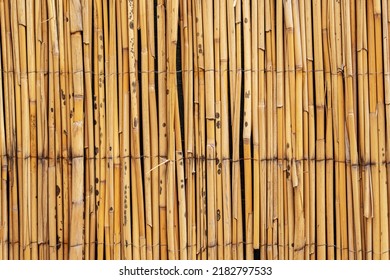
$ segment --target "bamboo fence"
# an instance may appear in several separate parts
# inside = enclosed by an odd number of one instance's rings
[[[389,259],[390,161],[390,4],[387,0],[42,0],[0,0],[0,259],[366,259]]]

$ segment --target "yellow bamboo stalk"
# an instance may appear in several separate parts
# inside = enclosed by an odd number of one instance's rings
[[[325,239],[325,211],[324,213],[325,203],[324,185],[325,177],[325,165],[323,161],[325,160],[325,129],[324,125],[325,117],[325,100],[324,85],[323,47],[323,43],[321,33],[322,29],[321,24],[321,1],[313,1],[313,28],[314,40],[313,38],[314,58],[315,83],[316,101],[316,161],[316,203],[317,207],[316,212],[316,225],[317,229],[316,234],[318,258],[320,259],[325,257],[324,246],[326,244]]]
[[[80,1],[74,0],[70,2],[70,25],[72,52],[72,69],[74,85],[74,93],[73,97],[74,107],[74,113],[72,119],[72,189],[71,198],[72,206],[70,218],[70,232],[69,259],[83,259],[84,237],[84,232],[81,230],[84,225],[83,210],[84,212],[84,188],[83,184],[84,158],[84,149],[83,145],[84,141],[83,115],[84,95],[82,46],[82,34],[83,30],[82,21],[81,5]]]
[[[380,232],[380,196],[379,173],[379,162],[378,139],[377,137],[378,133],[377,94],[369,94],[370,129],[370,144],[371,160],[372,166],[371,166],[373,207],[372,232],[372,257],[376,260],[380,259],[381,243],[381,238],[375,238]],[[367,43],[368,51],[368,78],[370,92],[377,92],[376,58],[377,55],[375,45],[376,44],[375,37],[374,12],[374,4],[372,0],[367,2],[367,32],[368,45]]]
[[[166,69],[167,71],[166,62],[166,35],[165,26],[166,22],[165,9],[165,0],[159,0],[157,3],[157,39],[159,43],[157,47],[158,69],[158,100],[159,138],[159,210],[160,250],[160,259],[164,260],[168,258],[167,248],[166,205],[166,166],[165,162],[167,159],[167,102],[166,90],[167,76]]]

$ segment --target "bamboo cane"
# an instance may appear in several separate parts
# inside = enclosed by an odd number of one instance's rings
[[[83,159],[84,153],[83,140],[84,136],[83,123],[83,107],[84,95],[83,76],[82,39],[83,26],[82,22],[81,5],[80,1],[73,0],[70,4],[70,21],[71,43],[73,52],[72,59],[72,69],[74,84],[74,93],[73,97],[74,107],[74,111],[72,123],[72,188],[71,199],[72,203],[70,233],[69,257],[72,259],[83,259],[84,237],[84,232],[79,230],[83,228],[84,222],[83,214],[84,202],[83,176],[84,164]]]
[[[380,199],[379,180],[379,162],[378,140],[377,136],[378,132],[377,99],[377,94],[369,94],[370,130],[370,146],[372,169],[371,167],[372,179],[373,212],[372,227],[372,235],[373,237],[378,235],[380,231],[380,207],[379,203]],[[377,85],[376,65],[375,33],[371,30],[375,31],[374,20],[374,5],[373,1],[367,1],[367,20],[368,58],[369,88],[370,92],[377,92]],[[380,259],[380,254],[381,240],[377,238],[372,238],[372,255],[373,259]]]
[[[380,207],[380,229],[381,235],[380,246],[380,259],[385,260],[389,260],[389,251],[388,249],[389,245],[388,212],[387,208],[388,200],[388,191],[386,185],[386,168],[384,164],[386,160],[385,149],[385,126],[384,122],[385,118],[384,100],[383,83],[384,85],[383,74],[383,63],[382,26],[381,22],[382,20],[381,1],[375,0],[374,3],[374,14],[375,36],[376,63],[377,89],[377,107],[378,129],[378,148],[379,178],[379,188],[380,198],[379,203]]]

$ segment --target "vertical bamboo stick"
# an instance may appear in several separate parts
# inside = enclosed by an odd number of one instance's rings
[[[244,161],[245,205],[245,227],[246,257],[249,259],[253,259],[253,206],[252,198],[253,200],[252,187],[252,167],[251,160],[252,162],[251,147],[252,111],[252,79],[251,52],[248,51],[244,53],[244,114],[243,123],[244,121],[243,130]],[[243,11],[244,23],[243,27],[244,37],[244,49],[251,49],[251,30],[250,28],[251,24],[250,5],[249,1],[243,1]]]
[[[380,260],[381,242],[381,238],[375,238],[380,232],[380,197],[379,174],[379,161],[378,140],[377,136],[378,132],[377,97],[377,86],[376,63],[376,55],[377,57],[375,46],[376,43],[375,38],[375,33],[371,30],[375,31],[374,20],[374,4],[372,0],[367,2],[367,18],[368,60],[369,86],[369,93],[370,131],[370,146],[372,169],[371,167],[372,176],[373,215],[372,224],[372,244],[373,242],[372,255],[373,259]]]
[[[377,91],[377,107],[378,129],[378,148],[379,178],[379,188],[380,198],[379,202],[380,214],[380,231],[381,235],[380,246],[380,259],[385,260],[389,260],[389,241],[388,212],[387,208],[388,202],[388,189],[386,186],[386,168],[384,164],[386,160],[385,149],[385,123],[384,125],[385,116],[384,101],[385,101],[383,89],[384,82],[383,75],[383,57],[382,26],[381,22],[382,18],[381,1],[375,0],[374,3],[374,14],[375,36],[376,61]]]
[[[128,7],[126,1],[121,1],[121,20],[122,28],[121,28],[123,60],[123,89],[122,109],[123,113],[122,122],[123,124],[121,138],[121,188],[122,198],[121,202],[122,208],[121,224],[122,234],[121,232],[122,254],[122,259],[132,259],[132,246],[131,244],[132,240],[131,231],[132,227],[131,220],[131,212],[130,208],[131,204],[130,187],[130,112],[130,86],[129,79],[130,75],[129,70],[129,50],[128,27],[127,16],[128,12],[127,9]]]
[[[222,0],[220,7],[221,15],[220,19],[221,37],[220,45],[221,79],[221,138],[222,153],[221,155],[222,165],[222,183],[223,205],[222,210],[223,216],[221,217],[223,221],[224,252],[224,259],[231,259],[231,207],[231,183],[229,153],[229,122],[230,118],[229,109],[228,80],[229,76],[228,69],[228,63],[229,55],[227,46],[228,46],[227,13],[227,4],[226,0]]]
[[[84,156],[83,142],[84,137],[83,118],[84,95],[82,45],[82,34],[83,30],[81,5],[80,1],[74,0],[70,4],[70,21],[71,43],[73,52],[72,59],[72,69],[74,84],[74,93],[73,97],[74,107],[74,111],[72,123],[72,188],[71,199],[72,203],[70,233],[70,249],[69,257],[72,259],[83,259],[84,237],[84,233],[82,230],[84,223],[83,213],[84,209],[84,190],[83,186]]]
[[[152,170],[151,174],[152,200],[154,201],[159,194],[158,177],[158,171],[156,168],[159,162],[158,155],[158,133],[157,110],[156,96],[155,79],[155,63],[156,59],[155,42],[154,13],[154,1],[149,0],[147,3],[148,33],[148,46],[149,50],[148,54],[148,67],[149,71],[148,84],[148,93],[150,113],[150,126],[151,148],[151,166]],[[159,259],[159,208],[158,203],[152,203],[152,228],[153,234],[152,241],[153,259]]]
[[[149,105],[148,80],[149,63],[148,62],[148,51],[147,14],[146,5],[145,1],[141,1],[139,6],[140,12],[139,14],[140,18],[141,38],[141,79],[142,89],[141,93],[142,105],[142,127],[143,151],[144,159],[143,157],[144,175],[145,203],[146,225],[146,245],[147,259],[152,259],[153,252],[152,251],[152,207],[151,176],[150,169],[151,171],[150,145],[151,141],[150,134]]]

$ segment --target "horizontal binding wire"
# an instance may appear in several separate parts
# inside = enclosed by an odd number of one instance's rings
[[[103,160],[126,159],[136,160],[141,159],[149,159],[158,158],[162,160],[166,161],[166,163],[171,162],[185,161],[189,160],[206,161],[215,161],[219,162],[223,161],[238,162],[243,161],[250,160],[258,162],[272,162],[285,161],[290,162],[294,161],[298,163],[304,161],[313,161],[317,163],[322,162],[329,161],[333,161],[333,163],[338,163],[349,164],[353,167],[363,167],[374,166],[378,164],[389,165],[390,161],[385,161],[380,163],[376,162],[369,162],[354,164],[349,160],[341,161],[343,160],[336,160],[332,158],[326,158],[322,159],[303,157],[300,159],[293,158],[289,159],[286,157],[280,158],[276,157],[270,158],[257,158],[249,157],[247,158],[243,157],[238,159],[226,158],[208,158],[204,156],[181,157],[173,160],[167,159],[167,156],[148,156],[144,155],[136,156],[129,156],[107,157],[104,156],[100,157],[77,156],[73,157],[66,157],[62,156],[56,157],[32,156],[32,155],[23,157],[15,156],[6,156],[7,160],[22,160],[37,159],[38,161],[47,160],[53,160],[58,161],[60,160],[71,161],[74,159],[84,158],[86,160]]]
[[[155,70],[145,71],[140,70],[136,71],[131,71],[117,72],[106,74],[102,73],[98,73],[92,70],[87,71],[83,70],[73,71],[54,71],[42,70],[30,71],[22,72],[14,70],[0,70],[1,73],[8,74],[24,75],[33,74],[79,74],[79,73],[96,75],[102,77],[110,77],[116,75],[116,76],[128,74],[148,74],[152,73],[159,74],[174,74],[183,73],[206,72],[222,73],[231,72],[239,72],[266,73],[270,72],[278,74],[283,73],[289,73],[296,72],[296,69],[283,69],[285,70],[269,69],[264,68],[262,69],[246,69],[242,68],[234,69],[226,69],[222,70],[218,69],[207,69],[199,68],[197,69],[179,69],[175,71],[170,71],[166,70],[162,71]],[[326,71],[323,69],[313,69],[311,70],[302,70],[303,73],[322,73],[329,74],[333,76],[337,76],[341,73],[345,73],[345,69],[338,69],[337,72],[330,71]],[[378,72],[374,71],[367,71],[362,73],[359,72],[348,76],[352,76],[357,75],[357,76],[368,75],[383,75],[381,74],[389,75],[390,73],[385,73],[382,71]]]
[[[120,245],[125,242],[111,243],[93,241],[89,242],[85,242],[82,244],[76,244],[72,245],[68,242],[58,243],[54,245],[50,245],[47,241],[42,242],[36,241],[38,242],[30,242],[26,244],[24,248],[28,247],[34,244],[41,245],[48,245],[49,248],[57,248],[63,245],[67,245],[70,247],[76,247],[90,245],[104,245],[113,246]],[[386,250],[379,253],[374,252],[374,250],[363,250],[365,249],[357,250],[352,250],[348,248],[338,246],[334,244],[324,244],[310,243],[302,246],[299,250],[305,249],[312,246],[319,247],[323,247],[332,248],[340,250],[346,250],[351,253],[372,253],[378,255],[386,254],[390,252],[390,247]],[[166,247],[166,244],[158,244],[146,245],[139,246],[135,245],[131,242],[123,245],[128,247],[131,246],[134,248],[142,249],[143,248]],[[259,248],[271,248],[275,247],[282,248],[295,248],[289,244],[260,244]],[[227,244],[223,244],[219,246],[243,245],[252,244],[244,241],[241,241],[234,244],[231,242]],[[12,242],[8,241],[4,241],[0,244],[13,245],[20,245],[20,241],[16,241]],[[196,243],[192,245],[188,245],[184,248],[189,248],[196,247]],[[176,250],[171,250],[171,252],[180,252],[184,249],[178,249]],[[206,246],[201,249],[205,250],[212,247]],[[217,247],[218,245],[212,246]]]

